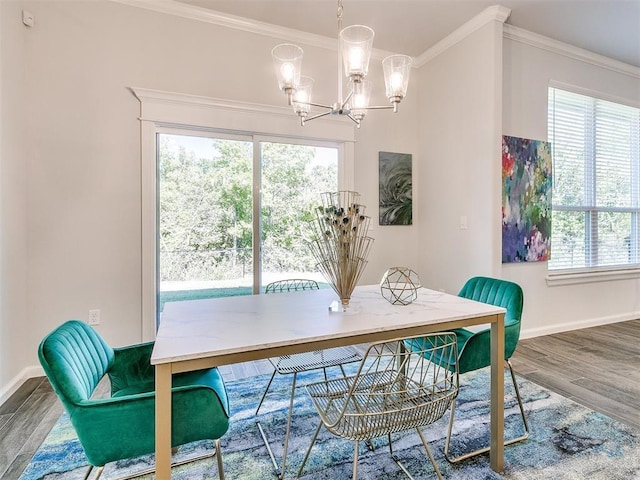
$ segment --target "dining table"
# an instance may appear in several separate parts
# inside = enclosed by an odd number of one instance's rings
[[[150,363],[155,366],[156,398],[155,421],[156,438],[155,457],[156,480],[171,479],[171,393],[172,375],[179,373],[332,347],[363,344],[486,324],[491,326],[490,409],[490,468],[501,473],[504,465],[504,319],[505,309],[422,287],[417,288],[415,300],[405,305],[391,303],[382,297],[380,285],[356,286],[346,308],[335,308],[338,295],[330,288],[270,295],[261,294],[193,300],[165,303],[158,327]]]

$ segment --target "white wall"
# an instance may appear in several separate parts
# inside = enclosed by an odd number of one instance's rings
[[[559,82],[590,90],[609,96],[630,100],[640,104],[640,78],[560,54],[515,40],[504,39],[504,61],[503,134],[542,140],[547,140],[547,90],[550,81]],[[619,280],[559,286],[549,286],[546,281],[547,271],[546,262],[525,264],[504,264],[501,269],[501,276],[519,283],[525,291],[525,306],[523,320],[523,336],[534,336],[640,317],[640,280]]]
[[[413,70],[406,99],[400,104],[398,112],[394,114],[389,111],[368,113],[361,128],[356,131],[356,146],[355,190],[360,192],[368,214],[371,218],[370,234],[375,240],[369,257],[369,261],[360,284],[371,284],[378,283],[386,270],[394,266],[407,266],[418,270],[416,254],[419,242],[419,226],[422,214],[419,203],[420,190],[417,178],[426,160],[419,150],[419,138],[415,135],[419,109],[418,101],[420,97],[418,72]],[[406,226],[380,226],[378,212],[379,185],[378,180],[378,160],[380,151],[412,154],[413,173],[413,224]],[[389,102],[383,98],[376,104],[385,105]],[[385,81],[381,78],[377,83],[383,86]]]
[[[102,0],[98,1],[32,1],[0,2],[3,20],[2,91],[2,134],[12,139],[2,144],[1,223],[1,293],[0,403],[8,387],[21,379],[23,369],[38,365],[36,352],[39,341],[48,331],[69,318],[86,319],[89,309],[100,308],[102,322],[98,329],[112,346],[135,343],[141,339],[141,203],[140,104],[127,87],[144,88],[269,105],[285,105],[287,99],[278,91],[269,52],[280,40]],[[412,129],[417,109],[408,101],[395,116],[390,112],[372,113],[356,136],[355,157],[357,175],[355,182],[370,215],[377,224],[378,178],[378,150],[417,153]],[[362,281],[376,283],[388,266],[411,264],[417,234],[415,227],[376,227],[374,253]],[[305,45],[305,71],[316,79],[316,98],[335,102],[337,57],[334,51]],[[371,75],[378,88],[372,93],[372,101],[385,103],[379,61],[373,61]],[[34,13],[35,27],[29,30],[20,23],[23,7]],[[409,98],[415,100],[418,93],[410,90]],[[23,128],[25,143],[17,135]],[[24,65],[24,83],[19,80]]]
[[[501,104],[502,22],[493,21],[474,32],[424,65],[419,71],[420,113],[419,127],[415,134],[420,142],[422,162],[417,179],[420,195],[418,208],[422,214],[418,220],[420,238],[418,251],[421,277],[425,286],[456,294],[466,279],[474,275],[496,275],[499,264],[500,229],[499,182],[500,169],[499,154]],[[467,218],[467,229],[460,229],[461,216]]]
[[[24,149],[23,120],[23,64],[22,57],[25,49],[22,23],[13,21],[21,18],[20,6],[11,2],[0,8],[0,162],[0,403],[8,393],[18,387],[21,376],[28,376],[27,367],[34,364],[33,353],[37,345],[30,343],[28,347],[22,343],[22,339],[29,339],[32,328],[27,316],[27,258],[26,153]]]

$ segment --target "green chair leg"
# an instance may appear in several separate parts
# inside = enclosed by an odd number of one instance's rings
[[[92,472],[96,469],[96,473],[94,478],[93,476],[93,480],[98,480],[100,477],[104,469],[104,466],[97,467],[91,466],[90,466],[84,478],[84,480],[88,480]]]
[[[456,463],[461,461],[490,451],[490,447],[482,448],[453,458],[449,453],[450,443],[453,424],[455,413],[455,401],[451,407],[451,411],[447,435],[444,451],[445,457],[450,463]],[[528,422],[526,418],[522,401],[513,369],[510,360],[506,360],[511,376],[524,428],[525,433],[521,436],[503,442],[505,446],[525,440],[529,437],[530,432]]]
[[[171,467],[173,467],[212,457],[215,455],[217,456],[217,464],[219,476],[219,480],[224,480],[224,475],[220,445],[220,439],[215,439],[215,449],[213,453],[207,453],[172,463]],[[155,472],[155,467],[151,467],[132,474],[117,478],[117,480],[128,480]],[[95,468],[95,475],[92,480],[98,480],[101,476],[105,467],[104,466],[95,467],[91,465],[84,478],[84,480],[88,480]],[[177,448],[173,448],[172,451],[174,454],[177,450]]]

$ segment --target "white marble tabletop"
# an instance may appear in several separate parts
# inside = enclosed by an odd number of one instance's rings
[[[154,365],[253,351],[259,351],[282,346],[308,343],[320,340],[340,339],[466,319],[468,325],[484,323],[481,318],[506,312],[503,308],[476,302],[456,296],[423,288],[419,289],[418,298],[409,305],[392,305],[383,298],[378,285],[356,287],[346,312],[331,312],[328,305],[338,298],[332,289],[262,295],[228,297],[167,303],[164,308],[151,360]]]

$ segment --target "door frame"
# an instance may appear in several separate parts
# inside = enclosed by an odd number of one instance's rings
[[[247,135],[269,141],[301,141],[312,145],[316,142],[329,143],[339,148],[339,173],[338,184],[341,189],[354,189],[354,154],[355,132],[352,124],[332,117],[319,119],[304,127],[300,127],[298,118],[292,114],[289,108],[268,106],[138,88],[131,88],[132,92],[140,102],[141,168],[141,286],[140,341],[150,341],[155,340],[157,312],[157,223],[158,219],[157,162],[157,133],[178,132],[187,132],[191,135],[214,133],[221,135],[240,136]],[[254,148],[254,163],[256,154]]]

